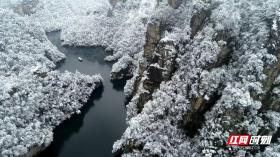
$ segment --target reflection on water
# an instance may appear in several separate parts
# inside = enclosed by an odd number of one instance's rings
[[[126,81],[124,80],[115,80],[110,82],[114,83],[113,84],[113,88],[118,91],[122,91],[123,92],[124,87],[126,83]]]
[[[56,128],[54,131],[54,140],[50,147],[49,147],[38,156],[43,157],[108,157],[113,156],[111,152],[113,143],[120,138],[126,127],[125,122],[125,112],[123,88],[126,81],[120,81],[112,82],[110,79],[111,64],[104,61],[105,54],[103,48],[75,47],[62,47],[59,37],[60,37],[60,32],[52,32],[47,34],[51,42],[57,46],[59,50],[65,54],[67,58],[64,62],[60,64],[58,68],[61,72],[68,71],[74,72],[77,70],[82,73],[90,75],[100,73],[103,78],[103,87],[96,90],[89,101],[82,109],[82,113],[79,115],[75,115]],[[78,61],[80,56],[83,60],[82,62]]]

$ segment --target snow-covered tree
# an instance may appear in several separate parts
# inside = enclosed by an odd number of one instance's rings
[[[7,10],[0,9],[0,83],[1,87],[0,92],[0,156],[6,157],[11,156],[24,156],[30,152],[39,151],[49,145],[53,137],[53,129],[63,121],[68,118],[73,114],[80,113],[79,109],[86,103],[95,88],[101,85],[101,76],[97,75],[93,76],[87,76],[78,72],[74,73],[67,72],[63,73],[54,70],[57,63],[63,60],[66,57],[53,46],[48,40],[42,27],[35,24],[28,18],[19,16]]]

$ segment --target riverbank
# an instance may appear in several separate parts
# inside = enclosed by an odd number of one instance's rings
[[[65,121],[54,130],[54,139],[51,145],[38,155],[40,157],[58,156],[61,157],[87,156],[91,157],[93,153],[97,156],[112,156],[112,146],[115,141],[120,138],[126,127],[125,119],[126,115],[126,109],[125,111],[123,88],[125,81],[111,81],[110,75],[112,63],[104,62],[105,53],[103,48],[99,47],[78,47],[62,46],[60,39],[60,32],[52,32],[47,34],[50,41],[57,47],[60,52],[64,53],[66,57],[65,61],[60,64],[58,70],[62,72],[67,71],[74,72],[77,70],[84,74],[90,75],[99,73],[103,79],[103,88],[99,88],[95,90],[93,97],[91,97],[81,110],[81,114],[76,115]],[[79,61],[79,57],[83,59],[83,62]]]

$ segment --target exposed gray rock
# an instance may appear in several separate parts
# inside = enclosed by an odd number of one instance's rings
[[[160,20],[158,19],[153,19],[148,23],[147,28],[146,37],[146,41],[144,47],[144,57],[148,59],[149,60],[151,60],[154,51],[157,45],[160,40],[161,31],[160,30]]]
[[[173,8],[176,9],[182,4],[183,0],[168,0],[168,4]]]
[[[132,96],[135,96],[135,94],[139,94],[139,96],[137,102],[138,112],[142,112],[141,111],[145,103],[152,99],[152,95],[156,89],[158,89],[162,81],[166,81],[170,80],[172,75],[176,68],[176,63],[175,59],[177,55],[177,51],[175,48],[174,42],[171,40],[165,39],[160,40],[157,44],[153,43],[151,47],[149,47],[153,49],[146,50],[150,53],[148,54],[150,55],[144,54],[144,59],[145,59],[149,62],[140,62],[139,65],[139,74],[137,79],[134,83],[134,91]],[[151,50],[154,49],[154,51]]]
[[[156,84],[160,84],[163,79],[163,69],[161,67],[153,65],[149,65],[147,70],[148,74],[147,74],[149,82],[152,82],[149,84],[153,85],[154,83]],[[145,89],[145,86],[144,87]]]
[[[111,80],[117,80],[128,79],[132,77],[136,68],[135,64],[136,64],[134,60],[129,56],[123,56],[119,61],[119,62],[113,65],[111,73]]]
[[[111,72],[111,80],[117,80],[128,79],[132,77],[133,72],[135,69],[133,65],[130,65],[125,68],[120,70],[121,71],[115,72]]]
[[[266,78],[263,82],[263,87],[266,92],[267,93],[259,96],[254,93],[252,93],[255,99],[260,100],[263,102],[262,110],[267,110],[280,111],[279,98],[277,90],[279,89],[279,82],[277,78],[279,76],[280,70],[280,40],[279,42],[280,31],[276,29],[273,29],[271,23],[270,31],[270,35],[269,40],[267,45],[268,49],[272,53],[276,55],[277,59],[277,61],[270,66],[269,66],[264,69],[264,72],[267,76],[267,80]],[[276,26],[280,25],[280,21],[274,21]]]
[[[122,0],[109,0],[109,3],[114,7],[117,3],[121,1]]]
[[[204,10],[201,11],[193,15],[190,22],[191,23],[190,27],[191,25],[191,38],[193,38],[197,33],[199,31],[202,29],[207,20],[207,17],[211,16],[210,15],[210,11]]]

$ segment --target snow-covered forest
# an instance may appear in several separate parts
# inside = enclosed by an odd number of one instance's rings
[[[127,98],[127,128],[120,139],[112,145],[112,151],[121,153],[123,157],[134,156],[164,156],[168,157],[197,156],[280,156],[280,38],[280,1],[276,0],[89,0],[0,0],[0,85],[0,151],[3,156],[22,156],[30,154],[36,147],[44,148],[50,144],[54,128],[81,108],[97,86],[101,85],[102,79],[99,75],[89,76],[79,73],[61,73],[55,70],[57,64],[66,57],[47,40],[45,33],[61,29],[61,42],[67,46],[103,46],[107,54],[106,61],[114,63],[111,74],[111,80],[128,79],[124,91]],[[261,149],[251,150],[226,146],[227,138],[232,134],[273,135],[272,144]]]
[[[87,76],[78,72],[74,73],[60,73],[54,70],[57,63],[64,59],[64,55],[57,50],[48,40],[43,29],[39,26],[30,21],[31,19],[17,15],[11,11],[0,9],[0,86],[0,151],[2,156],[23,156],[29,154],[35,153],[49,145],[52,140],[53,134],[52,130],[64,120],[68,118],[73,114],[80,113],[80,109],[87,101],[89,97],[95,88],[101,85],[102,78],[98,75],[94,76]]]

